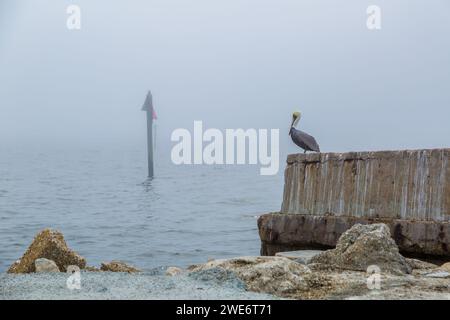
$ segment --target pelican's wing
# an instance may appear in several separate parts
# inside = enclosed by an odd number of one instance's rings
[[[302,141],[307,147],[313,151],[318,152],[320,152],[320,150],[319,146],[314,137],[302,131],[298,130],[298,133]]]

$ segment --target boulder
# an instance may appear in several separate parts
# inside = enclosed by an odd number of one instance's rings
[[[444,271],[450,272],[450,262],[448,262],[444,264],[439,267],[439,269],[443,270]]]
[[[140,272],[142,271],[133,266],[127,264],[121,261],[113,261],[109,262],[101,263],[100,271],[120,272],[124,272],[131,273]]]
[[[450,273],[445,271],[435,271],[437,272],[432,272],[425,275],[425,277],[434,278],[450,278]]]
[[[406,258],[406,260],[411,267],[412,269],[419,270],[423,270],[434,269],[438,268],[438,266],[434,264],[420,260],[416,259],[408,258]]]
[[[383,273],[401,274],[410,273],[412,269],[404,257],[400,254],[397,246],[391,237],[389,229],[386,225],[381,223],[368,225],[357,224],[342,234],[338,241],[336,248],[322,252],[311,259],[311,263],[327,265],[333,268],[346,270],[363,271],[365,272],[370,265],[377,265]]]
[[[248,290],[246,284],[239,278],[235,272],[218,267],[211,267],[213,268],[197,269],[189,273],[188,277],[201,282],[208,283],[209,285],[213,285],[224,288],[224,287],[233,288],[244,290]]]
[[[42,272],[60,272],[59,268],[58,267],[54,261],[44,258],[40,258],[35,260],[35,272],[39,273]]]
[[[91,272],[100,272],[103,271],[99,268],[94,266],[87,266],[83,269],[86,271]]]
[[[235,273],[237,277],[245,283],[247,289],[251,291],[268,293],[283,296],[293,296],[299,292],[307,292],[313,287],[324,286],[328,283],[327,279],[318,279],[319,275],[312,273],[308,267],[284,257],[241,257],[229,259],[224,259],[214,260],[201,265],[194,266],[189,269],[193,273],[197,273],[200,271],[221,269]]]
[[[322,250],[296,250],[298,251],[293,251],[279,252],[275,254],[276,256],[285,257],[295,261],[296,262],[303,264],[308,264],[313,257],[324,251]]]
[[[12,264],[7,273],[30,273],[36,271],[35,262],[36,259],[43,258],[54,261],[60,271],[65,272],[68,265],[76,265],[81,269],[85,267],[86,263],[85,259],[75,252],[68,248],[62,233],[58,231],[49,229],[45,229],[36,235],[32,243],[24,254],[21,259]]]
[[[179,274],[183,272],[184,271],[180,268],[176,267],[168,267],[166,270],[165,274],[168,276],[174,276]]]

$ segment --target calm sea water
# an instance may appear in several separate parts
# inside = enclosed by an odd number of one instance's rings
[[[205,261],[209,258],[230,257],[240,255],[255,255],[259,253],[260,245],[257,229],[257,215],[280,209],[283,185],[282,168],[277,176],[260,176],[257,166],[176,166],[171,164],[169,158],[159,157],[156,169],[156,177],[152,180],[146,180],[146,151],[134,147],[119,148],[35,148],[1,148],[0,161],[0,272],[5,271],[12,262],[21,257],[37,232],[48,226],[62,231],[69,246],[86,258],[89,265],[98,265],[103,261],[115,259],[123,260],[145,269],[161,266],[184,266]]]

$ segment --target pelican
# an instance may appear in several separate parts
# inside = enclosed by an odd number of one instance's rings
[[[319,146],[316,141],[315,138],[308,134],[295,128],[297,124],[301,117],[301,113],[299,112],[294,112],[292,116],[292,122],[289,134],[291,137],[293,142],[298,146],[303,149],[305,154],[307,151],[311,151],[320,152],[320,150]]]

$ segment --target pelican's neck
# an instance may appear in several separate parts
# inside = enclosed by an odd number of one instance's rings
[[[290,130],[289,131],[289,135],[291,135],[292,131],[295,130],[295,126],[297,121],[297,119],[293,119],[293,120],[291,124]]]
[[[296,124],[293,124],[290,129],[289,131],[289,135],[291,135],[294,130],[296,130],[295,125]]]

